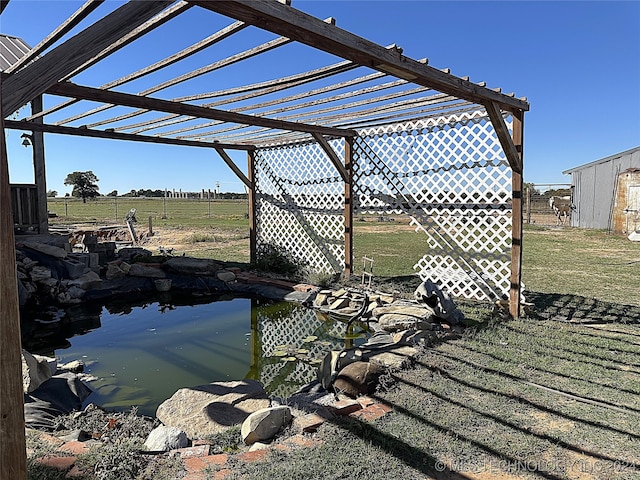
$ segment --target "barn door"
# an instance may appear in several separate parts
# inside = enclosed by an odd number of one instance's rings
[[[640,185],[629,185],[628,190],[628,204],[626,210],[626,217],[627,227],[626,231],[629,232],[640,230]]]

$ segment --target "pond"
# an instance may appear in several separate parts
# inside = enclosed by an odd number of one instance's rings
[[[180,388],[219,381],[241,380],[246,378],[260,381],[271,396],[286,397],[317,377],[317,366],[330,350],[363,343],[368,335],[363,326],[358,326],[352,334],[346,335],[346,323],[333,320],[314,310],[291,303],[232,297],[205,298],[194,296],[178,296],[168,293],[143,299],[123,298],[106,305],[90,304],[70,308],[52,318],[41,314],[22,316],[32,318],[23,320],[23,347],[31,352],[56,357],[61,364],[80,359],[85,365],[85,372],[97,379],[87,383],[94,391],[84,403],[94,403],[110,410],[125,410],[137,405],[139,413],[154,416],[158,405]]]

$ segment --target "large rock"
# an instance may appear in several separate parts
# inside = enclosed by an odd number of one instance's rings
[[[363,362],[356,362],[348,365],[340,371],[333,384],[334,391],[344,393],[349,396],[355,398],[361,395],[372,393],[377,385],[377,381],[380,374],[380,369],[375,363]]]
[[[147,450],[154,452],[164,452],[175,449],[188,447],[190,442],[185,432],[178,428],[161,425],[150,432],[150,433],[144,444]]]
[[[405,330],[413,328],[420,330],[432,330],[432,324],[424,319],[420,319],[416,317],[406,315],[393,313],[388,313],[379,317],[378,321],[380,328],[388,332],[393,332]]]
[[[40,387],[45,382],[50,379],[55,371],[55,366],[53,368],[53,373],[50,364],[50,358],[39,356],[35,356],[23,349],[22,352],[22,369],[23,387],[24,393],[31,393]],[[55,365],[55,359],[53,359],[54,365]]]
[[[68,256],[67,251],[61,248],[54,246],[36,242],[24,242],[23,246],[27,248],[50,256],[59,259],[64,259]]]
[[[190,438],[201,438],[205,436],[221,432],[235,425],[241,424],[251,413],[270,406],[269,398],[259,382],[252,380],[219,382],[178,390],[174,395],[159,406],[156,413],[157,418],[165,425],[177,427],[185,431]]]
[[[220,264],[212,260],[187,257],[174,257],[163,263],[162,268],[170,272],[185,275],[214,276],[222,268]]]
[[[286,406],[276,406],[278,407],[267,408],[259,410],[251,414],[243,423],[241,429],[242,438],[246,445],[252,445],[253,443],[272,439],[279,431],[290,423],[292,419],[291,410]]]
[[[165,272],[159,268],[154,266],[151,266],[139,263],[131,264],[128,275],[132,276],[148,278],[165,278],[166,276]]]
[[[409,346],[399,346],[395,347],[389,348],[379,353],[372,354],[369,358],[369,362],[374,363],[383,368],[394,370],[403,368],[411,364],[415,356],[417,356],[418,352],[416,348]]]
[[[70,287],[75,286],[80,288],[86,291],[87,290],[98,287],[102,284],[102,280],[98,274],[92,271],[89,271],[80,277],[76,279],[70,280],[68,284]]]
[[[46,267],[42,266],[34,266],[30,271],[30,276],[33,281],[40,281],[52,278],[52,274],[51,270]]]

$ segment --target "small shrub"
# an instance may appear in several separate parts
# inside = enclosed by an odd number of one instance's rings
[[[291,276],[296,276],[302,274],[305,266],[303,262],[295,258],[281,246],[270,244],[264,244],[258,250],[257,255],[256,268],[262,271],[267,272]]]
[[[335,282],[336,278],[336,274],[323,272],[318,272],[306,267],[304,275],[305,282],[309,284],[326,288],[330,286]]]
[[[215,242],[216,240],[214,236],[212,235],[207,234],[203,233],[195,233],[188,237],[187,236],[186,242],[190,244],[201,243],[211,242]]]
[[[241,426],[237,425],[218,433],[207,436],[206,440],[211,444],[212,453],[230,453],[239,451],[239,447],[242,443]]]

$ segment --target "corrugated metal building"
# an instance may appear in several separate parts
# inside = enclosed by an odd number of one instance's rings
[[[600,229],[612,229],[614,209],[616,199],[619,175],[629,169],[634,168],[640,168],[640,146],[635,148],[613,155],[564,171],[563,174],[571,175],[573,202],[576,208],[571,217],[571,225],[576,227]]]
[[[0,34],[0,71],[4,71],[19,61],[22,57],[32,49],[21,39],[10,35]]]

